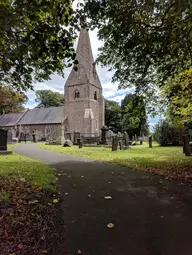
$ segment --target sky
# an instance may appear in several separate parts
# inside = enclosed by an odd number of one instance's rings
[[[102,68],[101,66],[97,65],[97,71],[102,85],[104,98],[116,101],[120,104],[125,95],[129,93],[133,93],[135,89],[131,88],[128,88],[124,90],[118,90],[118,83],[113,83],[111,82],[113,74],[113,72],[112,71],[108,71],[107,67]],[[27,95],[29,99],[26,105],[26,108],[30,108],[31,109],[35,107],[37,105],[35,101],[35,91],[38,90],[50,90],[64,94],[64,86],[67,79],[71,70],[71,68],[65,70],[65,76],[64,78],[56,74],[51,76],[51,78],[49,81],[45,81],[41,83],[38,82],[33,84],[34,88],[34,91],[29,91],[28,90]],[[97,30],[93,30],[95,31],[89,31],[90,38],[92,49],[94,59],[96,59],[98,55],[98,48],[102,46],[102,41],[99,41],[97,37]],[[154,126],[154,125],[159,119],[159,117],[153,118],[152,119],[149,115],[149,121],[150,127]],[[77,43],[77,41],[74,46],[76,49]]]

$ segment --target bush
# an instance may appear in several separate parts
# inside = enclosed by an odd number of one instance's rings
[[[159,122],[155,125],[153,136],[155,141],[156,141],[162,146],[177,145],[181,145],[182,143],[183,129],[174,127],[167,121],[165,120],[163,120]]]

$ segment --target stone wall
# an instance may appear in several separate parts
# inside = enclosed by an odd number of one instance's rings
[[[18,131],[17,132],[16,136],[18,136],[18,134],[21,134],[21,140],[22,138],[23,140],[23,136],[22,134],[25,133],[27,134],[27,141],[31,141],[33,140],[32,135],[33,131],[35,131],[37,141],[50,140],[56,140],[58,137],[60,131],[61,125],[62,124],[41,124],[39,125],[27,125],[17,126]],[[15,127],[3,127],[4,129],[9,130],[13,132],[15,137],[16,130]]]

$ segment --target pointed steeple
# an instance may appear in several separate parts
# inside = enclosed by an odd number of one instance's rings
[[[76,53],[76,58],[78,61],[78,70],[76,71],[72,69],[72,70],[69,76],[65,85],[65,86],[76,85],[85,84],[89,83],[101,89],[101,85],[94,63],[94,61],[91,46],[89,35],[89,33],[87,29],[81,29]]]

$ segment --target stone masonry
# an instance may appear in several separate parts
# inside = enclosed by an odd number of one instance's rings
[[[66,117],[65,124],[65,135],[69,134],[73,134],[75,132],[80,132],[83,136],[88,137],[92,137],[100,135],[100,130],[104,123],[104,99],[102,95],[102,89],[100,81],[96,70],[92,53],[90,40],[88,30],[84,29],[81,29],[77,48],[76,57],[79,63],[78,66],[78,71],[72,70],[69,76],[65,85],[65,99],[64,116]]]

